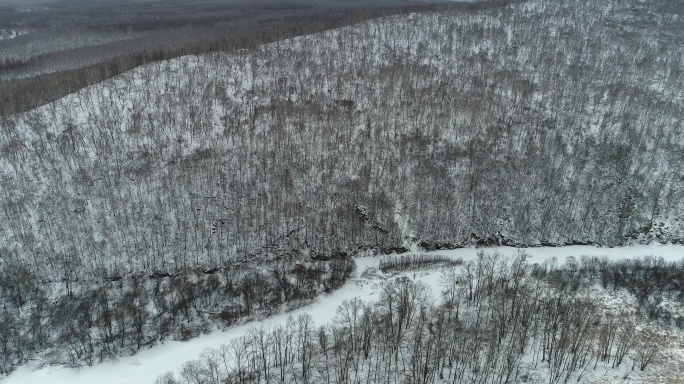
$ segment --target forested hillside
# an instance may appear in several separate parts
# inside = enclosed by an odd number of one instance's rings
[[[0,116],[0,280],[6,335],[1,340],[19,340],[40,349],[47,345],[77,345],[69,361],[78,362],[101,351],[101,358],[153,341],[167,304],[176,303],[171,329],[181,330],[183,310],[188,323],[211,317],[199,308],[212,301],[210,288],[198,293],[214,272],[227,274],[211,284],[232,288],[231,268],[248,264],[259,273],[289,275],[288,284],[310,279],[306,297],[336,285],[322,279],[340,280],[352,266],[335,261],[364,252],[394,252],[412,248],[437,249],[471,244],[554,245],[585,243],[612,245],[654,241],[684,242],[684,129],[683,6],[669,1],[567,0],[535,0],[492,9],[393,16],[237,52],[188,56],[143,66],[29,112]],[[89,320],[101,321],[102,345],[96,348],[75,336],[89,333],[70,322],[55,325],[65,336],[28,326],[66,316],[52,313],[44,300],[56,297],[74,306],[64,313],[80,313],[74,297],[91,304]],[[29,357],[20,344],[12,344],[4,370]],[[169,287],[165,299],[146,307],[149,292]],[[112,291],[122,317],[117,320],[107,298]],[[249,305],[241,293],[240,317]],[[15,324],[25,324],[26,330],[12,334]],[[159,286],[144,276],[167,280]]]
[[[161,271],[221,265],[241,254],[256,254],[265,247],[288,243],[283,252],[300,251],[311,255],[405,246],[410,242],[462,244],[473,236],[516,244],[583,242],[619,244],[635,240],[679,241],[683,237],[682,120],[682,20],[667,2],[537,1],[474,13],[428,13],[384,18],[349,27],[272,44],[253,50],[182,58],[142,67],[33,111],[3,118],[1,134],[3,260],[30,260],[35,273],[53,275],[62,259],[78,266],[76,274],[91,274],[103,267],[111,271]]]

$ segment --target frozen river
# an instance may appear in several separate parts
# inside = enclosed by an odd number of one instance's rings
[[[36,369],[37,364],[31,364],[21,367],[7,378],[0,381],[4,384],[27,384],[31,383],[72,384],[112,383],[116,384],[153,383],[158,376],[168,371],[179,372],[183,364],[191,359],[196,359],[206,348],[217,348],[254,327],[268,326],[280,323],[284,324],[289,317],[307,313],[314,317],[317,326],[323,325],[333,319],[337,308],[343,301],[357,297],[370,302],[377,297],[379,282],[362,278],[361,273],[368,268],[377,266],[382,257],[364,257],[356,259],[357,267],[356,277],[335,292],[319,297],[314,303],[294,311],[253,322],[224,331],[216,331],[185,342],[171,341],[140,352],[133,356],[124,357],[92,366],[75,369],[58,366],[53,366]],[[529,255],[528,264],[542,263],[555,257],[560,265],[570,256],[579,257],[583,255],[591,256],[606,257],[612,260],[648,256],[662,257],[668,260],[681,260],[684,256],[684,247],[668,245],[653,245],[618,248],[600,248],[591,246],[545,247],[524,249]],[[507,247],[481,249],[467,248],[448,251],[436,251],[430,253],[468,260],[475,258],[480,249],[489,252],[497,251],[505,255],[516,255],[519,249]],[[412,278],[423,281],[431,286],[435,297],[439,294],[438,271],[416,273],[410,272],[406,273]]]

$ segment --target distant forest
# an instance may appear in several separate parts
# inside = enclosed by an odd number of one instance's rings
[[[22,31],[22,35],[10,40],[0,40],[0,111],[13,112],[29,110],[141,65],[184,55],[249,48],[274,41],[334,28],[385,15],[428,10],[491,7],[503,2],[499,0],[465,4],[421,3],[399,0],[388,0],[367,3],[350,0],[342,1],[318,1],[308,0],[286,3],[268,0],[256,1],[187,2],[188,1],[139,1],[126,3],[102,1],[59,1],[45,4],[14,7],[0,5],[0,31]]]
[[[684,243],[684,67],[684,5],[669,1],[607,0],[532,0],[518,3],[439,8],[369,19],[373,12],[313,22],[293,29],[292,24],[235,40],[178,40],[178,48],[134,52],[29,80],[10,80],[0,122],[0,301],[3,309],[0,338],[6,348],[3,373],[41,352],[56,362],[83,363],[135,350],[170,335],[193,335],[228,318],[231,324],[304,302],[343,283],[354,268],[351,256],[489,245],[531,246],[581,244]],[[87,318],[41,327],[73,313],[88,313]],[[10,78],[31,66],[7,64]],[[121,47],[140,30],[124,28]],[[262,286],[279,292],[275,298],[251,290]],[[230,293],[218,300],[211,294],[216,288]],[[97,326],[100,345],[87,336]],[[320,30],[324,32],[281,39]]]

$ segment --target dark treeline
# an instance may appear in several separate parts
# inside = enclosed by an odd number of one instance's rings
[[[380,261],[378,269],[384,273],[391,271],[402,271],[412,269],[417,269],[429,267],[434,267],[437,265],[458,265],[463,262],[459,260],[454,260],[446,256],[426,254],[410,254],[408,255],[402,255],[398,257],[393,257],[385,258]]]
[[[658,259],[636,260],[616,263],[602,259],[586,257],[575,259],[560,267],[551,262],[540,265],[528,265],[524,252],[512,259],[495,254],[480,253],[475,261],[442,271],[442,303],[431,305],[427,286],[404,279],[386,282],[376,303],[366,303],[357,299],[342,303],[333,323],[317,327],[311,318],[304,315],[271,329],[255,329],[217,350],[206,350],[199,359],[186,363],[179,378],[170,373],[159,378],[156,383],[201,384],[283,382],[312,383],[491,383],[536,382],[556,383],[585,382],[597,374],[602,377],[626,363],[629,370],[645,371],[658,362],[666,337],[657,330],[662,324],[645,316],[643,302],[634,307],[622,302],[616,312],[588,292],[602,281],[616,286],[620,284],[614,273],[619,270],[640,277],[635,285],[648,284],[660,292],[648,296],[654,300],[664,294],[682,304],[683,289],[653,278],[662,273],[681,276],[684,271],[684,262],[668,263]],[[658,380],[669,380],[659,373]]]
[[[79,280],[75,275],[69,275],[61,282],[46,281],[32,273],[29,265],[15,262],[4,266],[0,274],[0,375],[8,374],[17,366],[40,355],[47,364],[64,364],[70,366],[96,363],[125,354],[130,354],[168,339],[185,340],[217,328],[223,328],[296,308],[309,303],[322,292],[329,292],[340,287],[354,272],[355,263],[348,259],[335,259],[330,261],[274,262],[263,265],[255,261],[202,271],[188,272],[171,276],[167,273],[121,277],[104,275],[96,281]]]

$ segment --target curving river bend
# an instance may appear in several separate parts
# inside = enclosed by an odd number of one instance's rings
[[[5,379],[0,382],[4,384],[27,384],[40,383],[63,384],[83,384],[102,383],[123,384],[152,383],[162,374],[168,371],[179,372],[185,362],[197,358],[206,348],[217,348],[254,327],[268,326],[280,323],[284,324],[290,316],[308,313],[315,319],[317,327],[333,319],[337,308],[343,301],[357,297],[367,301],[375,300],[380,282],[364,278],[360,275],[368,268],[377,266],[382,257],[363,257],[355,259],[357,264],[356,276],[336,292],[319,297],[314,303],[297,310],[232,328],[226,331],[215,331],[186,342],[169,341],[133,355],[87,367],[76,369],[59,366],[52,366],[36,369],[39,362],[22,366]],[[670,261],[678,261],[684,259],[684,247],[673,245],[645,245],[616,248],[601,248],[592,246],[544,247],[523,249],[529,256],[527,260],[529,264],[540,263],[555,258],[560,265],[569,257],[591,256],[606,257],[611,260],[649,256],[661,257]],[[428,254],[439,254],[468,261],[476,257],[479,251],[492,252],[497,251],[504,255],[515,255],[522,249],[507,247],[480,249],[468,248],[446,251],[435,251]],[[434,299],[439,298],[438,271],[416,274],[409,271],[405,275],[425,282],[432,288]],[[399,255],[391,255],[386,257],[396,257]]]

